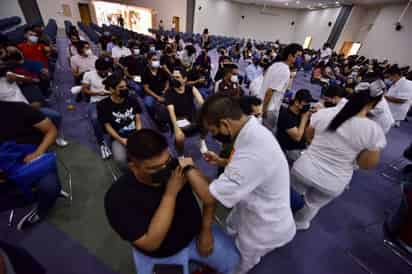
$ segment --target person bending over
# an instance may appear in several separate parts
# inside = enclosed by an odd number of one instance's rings
[[[57,134],[57,130],[53,123],[40,112],[24,102],[6,102],[0,101],[0,134],[0,143],[7,142],[15,142],[18,144],[31,144],[36,146],[36,150],[23,159],[24,163],[29,163],[43,155],[56,140]],[[30,211],[21,218],[17,226],[19,230],[24,229],[39,222],[46,217],[48,211],[52,208],[60,193],[61,189],[60,181],[56,170],[52,170],[34,183],[36,189],[34,197],[36,204]],[[6,182],[1,183],[2,188],[14,187],[15,183],[7,182],[7,174],[5,174]]]
[[[183,155],[184,151],[184,142],[186,136],[190,136],[198,132],[198,128],[196,124],[194,124],[195,120],[195,111],[196,113],[195,103],[200,107],[204,101],[202,96],[198,90],[193,86],[186,84],[187,78],[184,71],[174,71],[170,89],[166,92],[166,103],[172,128],[175,136],[175,144],[178,155]]]
[[[173,158],[169,152],[167,141],[161,134],[149,129],[143,129],[130,135],[126,148],[130,160],[128,165],[130,170],[110,187],[105,197],[105,209],[108,220],[111,226],[120,236],[124,240],[130,243],[134,248],[134,258],[139,274],[152,274],[156,265],[182,265],[184,274],[189,274],[189,260],[198,261],[216,269],[219,273],[228,274],[232,273],[239,260],[239,255],[232,238],[227,235],[217,226],[213,224],[215,209],[215,200],[209,195],[207,181],[193,166],[181,167],[177,159]],[[199,197],[203,205],[203,211],[201,211],[194,193]]]
[[[105,89],[111,93],[111,96],[97,103],[97,109],[99,121],[104,127],[106,131],[110,136],[112,140],[112,151],[115,160],[126,165],[127,162],[126,147],[128,136],[134,132],[141,129],[142,125],[140,117],[142,111],[138,101],[129,96],[129,90],[124,79],[121,74],[114,73],[105,79],[103,82]]]
[[[310,104],[313,100],[310,91],[303,89],[297,91],[293,100],[288,108],[282,108],[280,111],[277,127],[276,138],[287,157],[290,164],[300,157],[301,153],[307,146],[305,135],[305,131],[309,123],[310,116],[312,115]]]
[[[341,110],[334,108],[322,109],[312,115],[308,131],[308,139],[312,140],[310,146],[294,164],[291,171],[292,177],[291,182],[294,189],[304,196],[305,206],[295,214],[295,221],[298,229],[308,229],[312,220],[317,214],[320,209],[342,194],[345,188],[350,183],[356,165],[363,169],[371,169],[378,164],[381,150],[386,146],[386,140],[383,130],[378,124],[367,117],[368,113],[376,107],[383,95],[383,91],[368,83],[362,83],[356,87],[355,92]]]

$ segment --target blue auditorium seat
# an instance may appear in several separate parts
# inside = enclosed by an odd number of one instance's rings
[[[21,22],[22,21],[20,17],[14,16],[12,17],[11,17],[0,19],[0,31],[4,31],[9,29],[20,24]]]

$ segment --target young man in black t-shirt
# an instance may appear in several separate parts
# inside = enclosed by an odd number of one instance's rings
[[[165,101],[164,95],[169,88],[169,76],[160,66],[160,62],[158,58],[155,53],[150,53],[147,58],[148,60],[148,65],[144,73],[142,78],[144,91],[146,95],[144,99],[144,103],[149,113],[158,125],[162,131],[166,131],[167,129],[166,123],[168,118],[166,109],[164,105]]]
[[[0,144],[4,142],[15,142],[18,144],[30,144],[36,147],[35,151],[25,156],[24,163],[29,163],[42,156],[55,141],[57,136],[57,130],[51,121],[40,112],[27,104],[19,102],[6,102],[0,101]],[[46,216],[48,211],[54,204],[60,193],[61,188],[59,178],[56,171],[54,170],[46,174],[36,182],[34,184],[36,190],[35,197],[37,204],[26,214],[19,221],[17,227],[20,230],[28,227],[40,221]],[[0,183],[0,192],[7,192],[14,189],[16,184],[9,182],[1,182],[1,180],[7,180],[8,174],[0,169]]]
[[[106,132],[108,132],[112,139],[112,151],[115,160],[126,165],[127,162],[126,147],[128,136],[134,132],[141,129],[142,125],[140,115],[142,111],[138,101],[129,96],[129,90],[125,81],[121,75],[117,74],[111,74],[104,82],[106,89],[111,92],[111,96],[98,103],[97,108],[99,121],[105,128]]]
[[[195,107],[195,102],[200,106],[204,101],[202,96],[198,90],[194,86],[186,85],[187,78],[185,73],[182,69],[181,71],[175,71],[172,76],[171,87],[166,94],[166,104],[169,114],[171,129],[172,127],[175,137],[175,144],[178,155],[183,155],[184,151],[184,142],[186,135],[191,135],[197,132],[197,127],[194,123]]]
[[[161,134],[149,129],[143,129],[129,136],[127,150],[130,159],[129,164],[130,171],[113,184],[105,196],[105,209],[109,223],[122,239],[132,244],[134,248],[134,258],[139,274],[152,274],[155,265],[182,265],[184,274],[188,274],[188,266],[189,260],[195,260],[213,267],[220,273],[231,274],[240,259],[233,240],[216,226],[212,226],[215,209],[215,200],[209,195],[207,190],[208,186],[207,181],[199,171],[187,160],[179,163],[177,159],[171,157],[166,140]],[[195,198],[194,192],[199,197],[203,204],[203,214]]]
[[[285,152],[287,157],[290,162],[294,162],[299,157],[301,153],[307,146],[305,135],[305,131],[309,123],[311,113],[310,104],[313,100],[309,90],[302,89],[297,91],[291,105],[287,108],[282,108],[280,111],[278,120],[276,136],[281,147]]]

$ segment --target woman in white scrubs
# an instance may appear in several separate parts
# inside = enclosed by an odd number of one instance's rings
[[[380,152],[386,145],[386,140],[384,132],[378,124],[367,117],[368,113],[379,103],[383,95],[383,90],[374,83],[361,83],[356,87],[355,92],[343,108],[328,108],[320,110],[312,116],[309,128],[309,138],[313,138],[311,144],[302,156],[294,163],[291,173],[291,182],[294,189],[304,196],[305,206],[294,215],[297,229],[309,229],[311,220],[317,215],[319,210],[341,194],[350,182],[356,165],[363,169],[371,169],[379,162]]]

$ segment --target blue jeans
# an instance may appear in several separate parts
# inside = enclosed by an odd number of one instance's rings
[[[157,124],[167,124],[169,121],[169,115],[165,105],[158,103],[156,99],[152,96],[146,95],[144,98],[144,104],[149,114]]]
[[[135,249],[133,251],[134,261],[139,274],[152,274],[154,265],[158,264],[163,265],[171,264],[182,265],[184,270],[184,274],[189,274],[189,261],[195,261],[209,266],[217,270],[218,273],[226,274],[230,274],[234,272],[240,260],[240,255],[235,245],[234,239],[222,231],[222,230],[218,225],[214,225],[212,229],[214,240],[214,246],[213,253],[207,257],[202,257],[197,250],[196,238],[185,248],[178,253],[170,257],[164,258],[154,258],[144,255]]]
[[[61,114],[58,112],[52,109],[48,108],[40,108],[40,110],[45,116],[51,120],[56,127],[57,128],[59,129],[61,124],[62,118]]]
[[[291,209],[293,213],[295,213],[304,207],[304,199],[302,195],[297,192],[291,187],[290,190],[290,197]]]
[[[96,103],[90,103],[87,109],[88,116],[93,128],[94,132],[98,145],[101,145],[104,141],[104,137],[103,128],[99,121],[98,120],[97,106]]]
[[[61,186],[59,178],[56,170],[49,173],[43,177],[35,184],[36,186],[36,199],[38,206],[38,213],[41,218],[45,217],[49,209],[52,207],[59,196],[61,190]]]
[[[144,93],[142,85],[139,84],[132,80],[128,80],[128,84],[131,89],[135,91],[136,95],[142,98],[145,97],[145,93]]]

